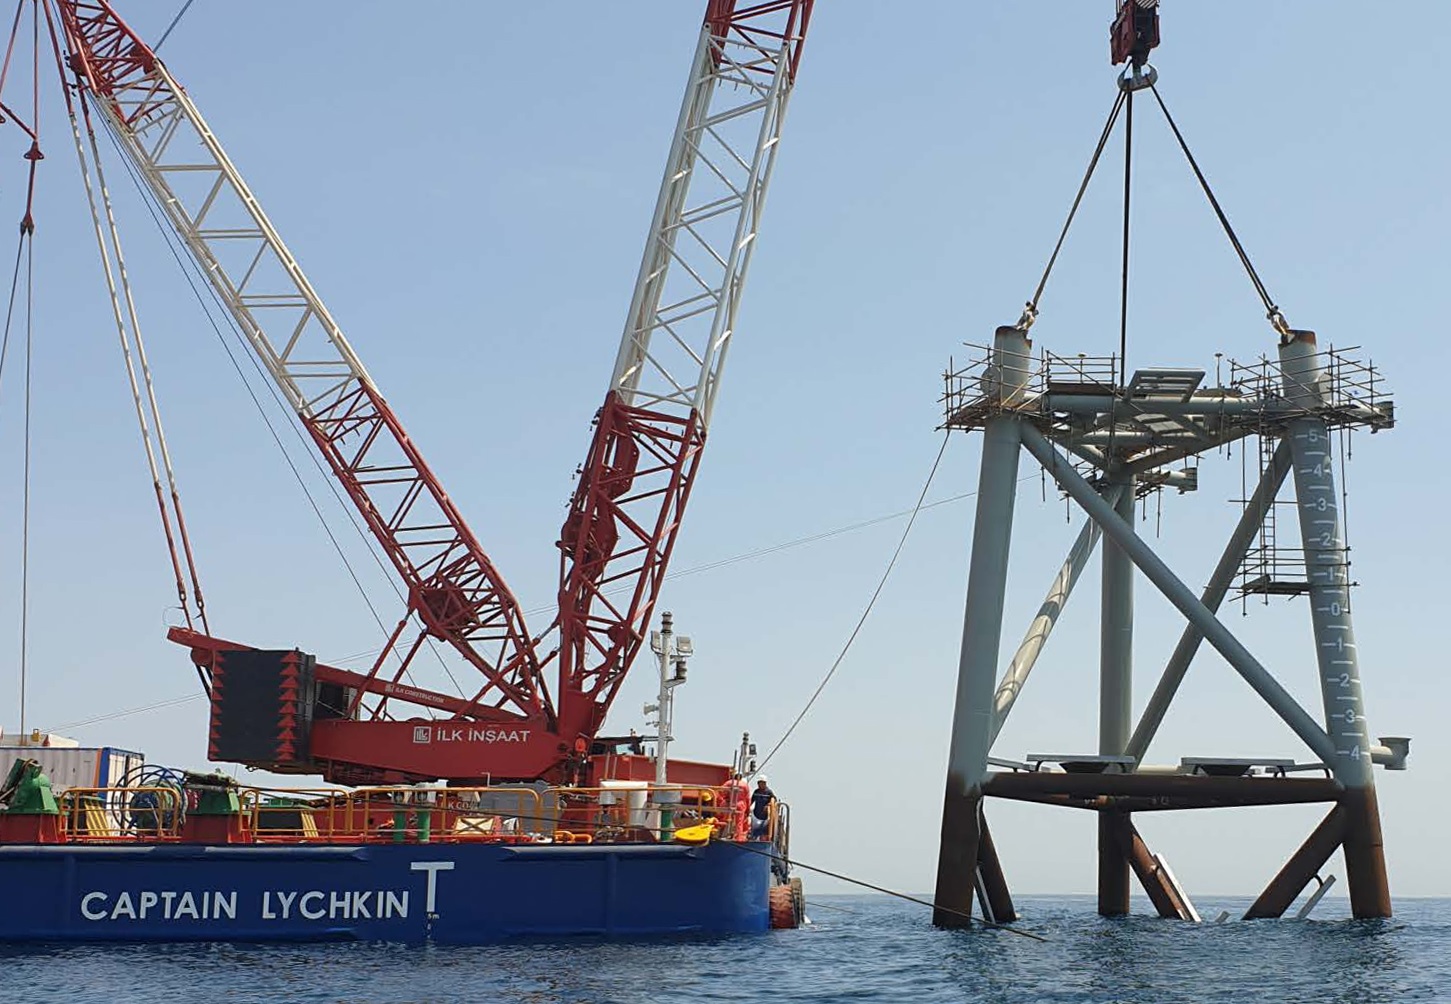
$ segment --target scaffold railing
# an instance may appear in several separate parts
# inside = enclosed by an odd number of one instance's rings
[[[1156,413],[1154,404],[1134,396],[1117,355],[1060,355],[1044,349],[1034,355],[1020,393],[1004,398],[992,347],[968,343],[971,354],[966,362],[951,361],[944,375],[943,428],[970,429],[980,426],[990,415],[1006,410],[1048,418],[1054,410],[1054,399],[1070,395],[1076,399],[1091,398],[1122,399],[1139,415]],[[1374,431],[1394,425],[1394,406],[1385,380],[1372,362],[1352,356],[1359,346],[1343,349],[1332,347],[1315,355],[1324,372],[1319,388],[1322,404],[1312,410],[1332,428],[1366,427]],[[1277,359],[1262,357],[1246,364],[1227,358],[1227,379],[1216,379],[1213,385],[1194,389],[1188,403],[1194,408],[1236,403],[1234,423],[1242,436],[1250,426],[1265,430],[1304,412],[1290,405],[1284,389],[1286,378]]]
[[[1120,388],[1117,355],[1093,356],[1082,354],[1063,356],[1042,349],[1032,361],[1023,391],[1026,396],[1036,398],[1046,394],[1061,393],[1112,395]],[[941,400],[944,406],[944,427],[960,427],[962,420],[977,412],[990,410],[1001,403],[992,346],[966,343],[972,357],[959,367],[953,360],[944,376],[946,387]]]
[[[1324,405],[1317,410],[1330,427],[1367,426],[1374,431],[1392,426],[1394,422],[1393,402],[1386,381],[1372,361],[1359,359],[1350,354],[1360,350],[1360,345],[1342,349],[1332,346],[1310,357],[1321,367],[1324,374],[1318,389]],[[1229,388],[1243,397],[1277,402],[1284,399],[1285,375],[1278,359],[1263,356],[1248,364],[1229,359]]]

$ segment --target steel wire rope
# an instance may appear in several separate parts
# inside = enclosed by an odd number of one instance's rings
[[[970,912],[935,904],[930,901],[841,873],[806,863],[791,857],[774,845],[769,849],[761,849],[743,841],[726,841],[735,849],[769,858],[774,862],[781,862],[792,867],[820,874],[892,897],[932,908],[986,927],[1044,943],[1051,940],[1038,933],[1013,927],[1008,924],[977,917]],[[592,836],[615,827],[612,823],[577,819],[568,824],[572,831],[594,831]],[[554,817],[543,815],[531,815],[521,812],[513,817],[523,822],[549,824],[555,824],[559,821]],[[286,789],[276,789],[280,793]]]
[[[907,509],[860,521],[719,559],[714,560],[667,573],[663,580],[669,581],[764,557],[898,519],[941,506],[975,497],[978,493],[974,491],[954,495],[925,504],[915,509]],[[546,613],[555,608],[549,606],[538,606],[526,612],[526,617]],[[603,591],[607,594],[628,592],[632,587],[620,586]]]
[[[806,703],[786,731],[760,762],[757,771],[763,770],[804,719],[841,665],[854,643],[884,588],[906,543],[945,453],[951,435],[949,430],[943,437],[941,445],[906,526],[871,596],[838,655]]]
[[[27,282],[26,291],[24,396],[24,422],[23,477],[20,620],[19,697],[19,726],[22,739],[26,734],[26,691],[28,668],[28,638],[29,534],[31,487],[31,453],[33,310],[33,234],[27,233],[25,242]]]
[[[157,42],[152,48],[153,53],[157,52],[177,26],[194,2],[194,0],[186,0],[186,1],[172,20]]]
[[[223,349],[319,522],[382,633],[386,636],[390,634],[324,514],[302,476],[226,339],[219,324],[193,278],[194,271],[209,291],[213,301],[224,316],[229,316],[214,287],[200,273],[200,264],[180,253],[175,245],[176,237],[161,219],[153,194],[138,176],[134,166],[126,155],[108,117],[103,113],[100,117],[120,160]],[[306,454],[322,476],[323,481],[359,536],[400,602],[407,602],[393,577],[393,573],[377,554],[371,541],[341,497],[332,475],[325,470],[295,424],[290,421],[286,424],[304,444]],[[254,353],[247,351],[246,355],[280,410],[286,410],[273,383],[262,374]],[[465,693],[431,639],[425,639],[444,672],[460,695]],[[227,326],[238,340],[243,339],[233,320]],[[410,683],[414,683],[411,673],[405,673]]]
[[[155,212],[144,186],[136,176],[118,143],[108,119],[104,114],[101,118],[121,160],[159,229],[167,240],[167,245],[177,263],[182,269],[184,277],[249,396],[332,544],[345,566],[381,630],[387,630],[357,576],[290,455],[222,333],[220,328],[194,282],[181,256],[170,240],[170,234]]]
[[[142,194],[143,200],[166,241],[167,245],[238,377],[287,465],[305,496],[329,540],[363,599],[379,629],[386,635],[388,631],[311,491],[306,483],[222,332],[220,327],[194,281],[185,259],[177,250],[172,241],[170,232],[161,221],[152,204],[148,191],[136,176],[128,160],[120,148],[109,121],[102,115],[102,120],[113,143],[134,184]],[[241,337],[234,326],[229,325],[235,337]],[[281,408],[281,404],[272,388],[273,399]],[[256,360],[252,359],[253,367],[257,368]],[[264,377],[264,386],[268,386]]]
[[[817,873],[889,896],[924,906],[965,919],[985,927],[1041,942],[1050,941],[1045,936],[1005,924],[978,917],[969,912],[939,905],[927,900],[840,873],[812,865],[743,843],[736,843],[739,849],[781,861],[792,867]]]
[[[1156,86],[1151,85],[1149,89],[1153,95],[1183,153],[1256,291],[1267,311],[1267,316],[1275,328],[1282,333],[1289,328],[1283,314],[1270,296],[1265,286],[1187,143]]]
[[[20,244],[24,250],[26,262],[25,317],[25,358],[23,404],[23,463],[22,486],[20,629],[18,716],[21,742],[28,733],[26,728],[28,671],[29,557],[29,534],[31,497],[33,326],[33,266],[34,226],[32,214],[36,168],[39,157],[38,137],[39,123],[39,75],[38,16],[33,9],[32,27],[35,40],[32,91],[33,102],[32,151],[36,156],[30,158],[25,212],[20,225]],[[12,282],[11,301],[7,309],[5,341],[8,341],[16,288]],[[20,21],[17,10],[16,29],[12,30],[11,47]],[[17,277],[20,252],[17,248]],[[6,67],[8,71],[9,54],[7,50]]]
[[[94,131],[89,121],[89,107],[83,103],[82,110],[87,119],[87,137],[103,202],[111,245],[114,250],[118,274],[128,313],[149,409],[156,432],[157,444],[171,499],[172,509],[192,589],[192,596],[203,631],[210,634],[205,601],[180,499],[180,492],[155,390],[146,348],[141,328],[103,165]],[[183,604],[186,600],[185,590],[181,589]],[[167,533],[170,545],[170,531],[168,526]]]
[[[166,708],[204,699],[206,695],[191,691],[186,694],[151,704],[110,712],[84,719],[48,726],[46,731],[58,733]]]
[[[769,849],[761,849],[743,841],[728,841],[729,845],[738,850],[769,858],[774,862],[781,862],[791,867],[813,872],[892,897],[932,908],[986,927],[1041,942],[1048,942],[1048,938],[1035,932],[1013,927],[1008,924],[977,917],[970,912],[935,904],[927,900],[838,872],[802,862],[783,853],[774,845]],[[594,835],[613,828],[613,824],[599,821],[579,820],[568,823],[572,831],[594,831]],[[557,823],[556,818],[543,815],[527,815],[522,812],[516,816],[521,822],[552,824]]]
[[[17,0],[16,9],[9,40],[7,45],[3,63],[0,67],[0,90],[3,90],[5,81],[8,77],[8,73],[18,33],[25,0]]]
[[[9,294],[3,340],[0,340],[0,379],[3,379],[4,366],[6,360],[19,274],[24,254],[24,246],[29,232],[22,226],[18,243]],[[25,0],[18,0],[12,27],[3,62],[0,66],[0,90],[2,90],[8,75]]]
[[[1127,91],[1119,90],[1096,146],[1049,259],[1033,295],[1026,305],[1025,317],[1030,321],[1037,316],[1039,303],[1084,196],[1101,158],[1126,99]]]
[[[1126,352],[1129,299],[1132,169],[1133,157],[1133,90],[1123,91],[1126,96],[1124,104],[1125,114],[1124,176],[1123,195],[1120,338],[1119,380],[1126,385],[1128,376]],[[1112,433],[1118,427],[1116,421],[1110,428],[1110,454],[1112,451]]]
[[[179,494],[146,359],[139,322],[130,286],[108,189],[88,113],[86,117],[91,160],[88,164],[73,103],[68,101],[68,118],[97,245],[143,449],[156,496],[161,524],[175,581],[178,603],[188,628],[193,627],[191,607],[176,546],[171,517],[164,500],[156,450],[153,445],[148,413],[154,422],[173,502],[173,507],[181,533],[200,620],[206,631],[205,610],[197,573],[181,516]],[[132,350],[134,340],[145,381],[150,410],[143,402]],[[96,195],[98,188],[105,208],[105,218],[109,226],[109,245],[103,231]],[[124,291],[124,298],[131,327],[129,332],[122,312],[120,291]],[[197,671],[204,690],[209,690],[209,679],[199,665]],[[97,181],[92,185],[92,167]],[[113,251],[117,269],[112,266]]]
[[[3,382],[3,375],[8,353],[8,346],[12,325],[12,317],[15,299],[18,287],[18,280],[20,269],[24,256],[24,249],[27,235],[22,232],[17,245],[16,258],[9,293],[8,304],[3,337],[0,341],[0,382]]]
[[[700,564],[669,574],[666,578],[681,578],[748,560],[766,556],[785,550],[831,538],[846,533],[866,528],[955,502],[976,496],[976,491],[963,493],[926,503],[915,509],[907,509],[857,522],[726,558]]]

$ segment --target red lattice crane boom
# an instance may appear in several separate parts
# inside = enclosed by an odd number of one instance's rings
[[[191,99],[154,52],[121,20],[107,0],[55,0],[75,91],[97,111],[342,486],[407,589],[407,608],[367,674],[317,664],[306,679],[328,697],[326,710],[292,708],[310,723],[297,729],[289,711],[280,744],[254,756],[219,755],[218,724],[223,695],[234,691],[251,648],[187,628],[170,633],[213,678],[213,756],[351,783],[407,779],[556,778],[578,767],[642,643],[697,470],[735,321],[813,0],[709,1],[614,371],[560,538],[560,610],[551,630],[532,637],[516,599],[390,407]],[[479,676],[457,697],[409,683],[416,656],[430,638],[446,642]],[[551,690],[544,673],[557,654],[557,677]]]

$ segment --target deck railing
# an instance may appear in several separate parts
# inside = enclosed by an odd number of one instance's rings
[[[185,794],[175,787],[128,787],[69,788],[58,797],[62,830],[69,842],[113,842],[128,841],[149,842],[181,840],[184,822]]]
[[[753,832],[748,796],[728,787],[641,784],[591,787],[493,786],[469,787],[385,786],[353,789],[237,787],[238,812],[228,814],[202,808],[197,796],[177,787],[70,788],[59,797],[61,838],[74,843],[146,843],[206,840],[199,822],[229,815],[228,841],[261,844],[451,843],[477,842],[590,844],[595,843],[649,843],[708,839],[776,841],[785,817],[773,801],[763,832]]]

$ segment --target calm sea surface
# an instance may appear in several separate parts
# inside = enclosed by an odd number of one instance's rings
[[[937,932],[923,907],[878,897],[817,899],[808,929],[759,936],[614,944],[594,941],[473,948],[408,949],[370,945],[71,947],[0,951],[0,1000],[20,1002],[482,1002],[665,1002],[685,1004],[714,1001],[1066,1002],[1224,1002],[1346,1004],[1451,1000],[1451,900],[1399,900],[1394,921],[1358,922],[1328,919],[1344,910],[1344,903],[1323,903],[1321,920],[1190,925],[1138,917],[1116,922],[1097,919],[1088,898],[1023,898],[1024,926],[1051,939],[1044,944],[1002,933]],[[1211,918],[1224,908],[1242,912],[1248,901],[1210,900],[1197,904]]]

